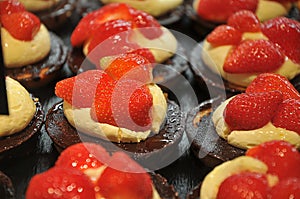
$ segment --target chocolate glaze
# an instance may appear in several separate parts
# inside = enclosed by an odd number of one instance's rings
[[[41,104],[37,98],[32,97],[33,100],[36,106],[36,112],[33,118],[26,128],[22,130],[22,131],[9,136],[1,137],[0,140],[0,162],[4,157],[7,158],[19,156],[25,155],[31,152],[34,148],[36,139],[38,135],[37,135],[43,124],[44,118],[44,113],[42,109],[42,105]]]
[[[184,127],[183,115],[178,105],[171,101],[168,101],[168,108],[166,120],[159,133],[154,135],[153,134],[144,141],[137,143],[115,143],[99,138],[93,137],[77,131],[74,127],[70,125],[64,115],[63,111],[62,102],[55,104],[48,112],[46,119],[46,131],[53,141],[58,150],[61,151],[69,146],[83,141],[86,142],[92,142],[100,144],[105,147],[107,151],[112,152],[119,150],[123,150],[128,153],[134,159],[142,164],[143,161],[147,160],[147,167],[156,169],[156,162],[159,161],[167,160],[173,156],[178,155],[179,151],[178,145],[183,135]],[[149,164],[152,160],[153,165]]]
[[[9,177],[4,174],[4,173],[0,171],[0,193],[1,199],[13,199],[17,198],[15,197],[15,193],[13,185]]]
[[[187,194],[186,199],[199,199],[200,197],[200,195],[201,183],[199,184],[192,190]]]
[[[161,198],[162,199],[179,199],[178,194],[175,190],[173,185],[168,184],[167,180],[159,174],[154,173],[150,173],[152,180],[153,183],[155,187]]]
[[[227,143],[227,141],[220,137],[215,130],[214,124],[211,119],[212,115],[212,104],[219,103],[220,98],[215,98],[210,100],[205,101],[196,107],[191,110],[187,115],[186,122],[186,130],[188,138],[192,142],[191,146],[191,150],[196,157],[203,161],[206,166],[210,167],[214,167],[224,162],[245,154],[245,150],[240,149],[231,145]]]
[[[14,79],[18,80],[19,82],[27,88],[37,88],[45,85],[54,79],[58,77],[63,66],[66,61],[67,55],[68,50],[61,39],[53,33],[50,31],[51,49],[49,55],[42,60],[36,63],[25,66],[21,68],[6,68],[6,74]]]

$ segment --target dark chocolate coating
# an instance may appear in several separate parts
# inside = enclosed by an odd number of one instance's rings
[[[13,199],[17,198],[15,197],[15,193],[13,185],[9,177],[4,174],[4,173],[0,171],[0,193],[1,199]]]
[[[155,187],[161,198],[162,199],[179,199],[178,194],[175,190],[173,186],[173,185],[168,184],[167,180],[159,174],[154,173],[150,173],[152,180],[153,183]]]
[[[194,189],[189,192],[186,197],[186,199],[199,199],[200,195],[201,183],[200,183],[195,187],[194,188]]]

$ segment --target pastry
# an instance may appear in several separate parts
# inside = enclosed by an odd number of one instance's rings
[[[14,199],[15,197],[15,193],[13,185],[10,178],[4,174],[4,173],[0,171],[0,192],[1,198],[6,199]]]
[[[111,3],[86,15],[77,25],[71,35],[71,40],[72,50],[68,59],[68,64],[71,70],[76,73],[93,68],[104,68],[101,65],[101,59],[127,52],[134,52],[146,56],[153,64],[160,63],[165,64],[180,73],[184,71],[188,66],[187,61],[184,57],[185,53],[183,48],[171,32],[167,29],[159,24],[153,17],[146,13],[132,8],[125,4],[121,3]],[[154,74],[158,74],[156,79],[169,78],[176,75],[173,70],[160,66],[155,68]],[[112,11],[116,14],[111,15]]]
[[[46,27],[41,23],[37,16],[25,10],[22,4],[13,0],[9,0],[5,1],[1,1],[1,21],[2,25],[1,32],[1,37],[4,61],[7,75],[17,80],[27,88],[35,88],[45,85],[57,77],[66,60],[67,54],[67,48],[63,43],[61,39],[53,33],[48,31]]]
[[[195,48],[191,55],[191,62],[192,68],[195,74],[201,77],[209,84],[219,88],[224,87],[229,91],[234,91],[239,92],[244,91],[247,86],[259,73],[270,72],[280,74],[286,77],[291,81],[296,78],[300,73],[300,59],[299,55],[300,43],[300,23],[294,20],[283,17],[279,17],[274,19],[269,20],[261,24],[253,13],[249,11],[240,11],[231,16],[228,21],[227,25],[220,25],[211,32],[200,45]],[[222,81],[219,77],[220,75],[224,81],[224,86]]]
[[[120,151],[116,152],[111,155],[100,145],[89,143],[80,143],[72,146],[65,149],[58,158],[54,166],[44,173],[38,174],[31,179],[26,192],[26,198],[30,199],[51,197],[55,198],[58,196],[65,198],[109,198],[128,198],[133,199],[137,198],[141,199],[162,198],[178,198],[177,194],[172,186],[168,185],[166,181],[159,175],[152,173],[150,174],[143,168],[124,153]]]
[[[203,199],[234,198],[268,198],[272,199],[279,198],[296,198],[300,196],[300,174],[297,168],[300,161],[300,155],[299,151],[287,142],[276,140],[278,141],[272,141],[261,144],[248,150],[245,156],[241,156],[229,161],[225,162],[214,168],[211,172],[207,174],[203,181],[194,192],[186,197],[189,199],[199,198]]]
[[[1,135],[0,144],[0,159],[7,158],[13,156],[17,156],[24,155],[24,153],[30,153],[35,145],[32,143],[35,143],[38,133],[43,123],[43,119],[44,114],[40,103],[38,99],[31,96],[25,88],[18,82],[9,77],[6,77],[7,96],[8,100],[9,110],[9,115],[0,115],[0,137]]]
[[[195,155],[204,161],[208,166],[214,166],[231,159],[244,154],[246,150],[263,142],[274,140],[285,140],[300,149],[299,121],[298,117],[299,113],[299,103],[300,95],[298,91],[290,84],[286,78],[277,74],[266,73],[258,76],[247,88],[246,92],[232,97],[221,103],[220,100],[207,102],[197,107],[188,115],[187,124],[187,131],[192,143],[191,148]]]

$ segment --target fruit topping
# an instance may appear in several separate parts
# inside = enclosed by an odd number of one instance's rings
[[[242,32],[256,32],[260,31],[260,22],[257,16],[252,12],[248,10],[242,10],[235,13],[228,18],[227,25],[228,25]]]
[[[283,17],[276,17],[278,18],[271,19],[267,21],[262,24],[262,31],[269,39],[269,40],[278,45],[278,46],[285,54],[289,58],[296,63],[300,64],[300,23],[292,19],[287,18]]]
[[[224,71],[230,73],[247,73],[266,72],[270,72],[275,70],[279,68],[283,64],[285,57],[281,52],[276,45],[267,40],[259,39],[261,40],[248,40],[244,41],[232,50],[227,56],[225,62],[223,66]]]
[[[272,199],[285,199],[283,198],[290,199],[292,198],[297,199],[295,198],[300,198],[300,178],[296,178],[291,177],[293,178],[287,178],[281,181],[273,187],[271,188],[269,198]]]
[[[207,37],[207,41],[211,43],[211,44],[215,46],[226,45],[235,45],[239,44],[242,38],[242,33],[236,29],[230,26],[226,25],[219,25],[221,26],[217,26]]]
[[[228,125],[231,130],[247,130],[256,129],[261,127],[267,124],[271,120],[275,113],[279,105],[282,101],[282,94],[278,91],[269,91],[271,92],[257,93],[246,93],[240,94],[234,97],[227,105],[224,111],[224,117],[225,121]]]
[[[0,2],[0,15],[15,13],[16,12],[20,12],[25,11],[25,7],[17,0],[3,0],[1,1]]]

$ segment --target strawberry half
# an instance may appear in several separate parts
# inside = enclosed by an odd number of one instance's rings
[[[260,31],[260,22],[257,16],[252,12],[248,10],[242,10],[235,13],[228,18],[227,25],[228,25],[242,32],[256,32]]]
[[[278,108],[272,120],[273,125],[277,127],[279,127],[296,132],[300,135],[300,99],[296,100],[297,99],[288,99],[284,101],[283,101]]]
[[[270,73],[262,73],[257,76],[248,86],[245,92],[248,93],[254,93],[272,91],[277,90],[281,92],[284,100],[287,99],[292,98],[300,100],[300,95],[299,93],[289,81],[287,78],[278,74]]]
[[[266,176],[262,174],[251,172],[241,172],[243,173],[236,174],[229,177],[224,180],[221,184],[217,195],[217,199],[263,199],[267,198],[268,190],[268,184]]]
[[[262,31],[272,42],[277,44],[282,50],[285,54],[289,58],[296,63],[300,64],[300,22],[290,19],[283,17],[279,17],[269,20],[262,24]]]
[[[230,73],[253,73],[270,72],[275,70],[279,68],[283,63],[285,57],[277,47],[277,46],[269,41],[260,39],[261,40],[246,40],[240,44],[229,53],[225,60],[223,67],[224,71]]]
[[[207,37],[207,41],[213,45],[215,46],[226,45],[235,45],[239,44],[242,38],[242,33],[238,30],[233,27],[226,25],[219,25],[221,26],[217,26]]]
[[[15,38],[19,40],[29,41],[33,39],[34,37],[38,32],[40,28],[40,21],[38,17],[31,13],[26,11],[21,11],[23,12],[16,12],[14,13],[1,15],[1,22],[4,28]]]
[[[278,176],[280,180],[290,177],[300,177],[299,167],[300,161],[300,154],[295,147],[293,147],[289,142],[276,140],[274,141],[270,141],[251,148],[251,149],[247,150],[246,155],[256,158],[264,162],[268,167],[268,173]]]
[[[4,0],[0,1],[0,15],[15,13],[16,12],[20,12],[25,11],[25,7],[20,2],[16,0]]]
[[[225,121],[228,125],[231,130],[250,130],[259,128],[265,125],[270,122],[275,113],[275,112],[279,105],[282,101],[282,94],[278,91],[269,91],[271,92],[247,94],[247,93],[240,94],[234,97],[227,105],[224,111],[224,117]]]
[[[110,156],[106,151],[106,149],[101,146],[97,144],[91,143],[79,143],[71,146],[67,148],[61,153],[56,162],[55,165],[56,166],[67,168],[74,168],[81,171],[85,171],[86,169],[97,168],[109,162]]]
[[[288,199],[295,198],[293,199],[300,198],[300,178],[295,178],[291,177],[293,178],[287,178],[280,181],[273,187],[271,188],[270,193],[269,199],[284,199],[284,198]]]
[[[66,198],[84,198],[95,199],[95,194],[94,187],[92,183],[88,177],[83,173],[75,169],[58,167],[54,167],[49,170],[43,173],[35,175],[30,181],[26,193],[26,199],[33,199]]]
[[[144,169],[123,152],[115,152],[112,157],[109,168],[106,168],[100,177],[97,182],[100,192],[101,196],[105,198],[115,199],[119,198],[126,199],[152,199],[152,184],[151,177],[146,173]]]

